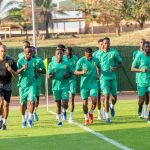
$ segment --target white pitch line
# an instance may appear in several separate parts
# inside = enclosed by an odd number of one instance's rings
[[[90,133],[94,135],[100,139],[101,139],[119,148],[122,150],[134,150],[130,148],[112,139],[107,137],[102,134],[95,131],[79,123],[75,121],[73,121],[73,124],[81,128]],[[56,115],[56,113],[52,111],[47,110],[49,111],[48,112],[54,115]]]
[[[131,148],[124,146],[126,145],[121,144],[118,142],[105,136],[104,135],[93,130],[79,123],[74,121],[73,124],[74,124],[88,132],[92,134],[105,141],[123,150],[133,150]]]

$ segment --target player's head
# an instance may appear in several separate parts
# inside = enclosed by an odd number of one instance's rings
[[[140,38],[140,47],[142,50],[146,41],[143,37],[141,40]]]
[[[62,59],[63,55],[63,51],[61,50],[56,50],[55,54],[57,62],[60,62]]]
[[[85,49],[85,56],[87,60],[91,60],[92,58],[92,48],[88,47]]]
[[[104,38],[103,41],[103,47],[105,50],[109,50],[110,46],[110,39],[108,38]]]
[[[7,47],[4,45],[0,45],[0,58],[5,58],[6,54]]]
[[[27,60],[29,60],[32,56],[32,48],[30,46],[26,46],[24,49],[24,55]]]
[[[32,57],[34,57],[36,53],[36,48],[33,46],[31,46],[32,53]]]
[[[144,49],[145,53],[150,54],[150,42],[149,41],[145,41],[144,45]]]
[[[72,47],[67,47],[65,51],[66,55],[68,56],[72,55],[72,51],[73,51]]]
[[[56,50],[62,50],[64,53],[65,49],[65,46],[62,44],[58,44]]]
[[[0,45],[3,45],[2,41],[1,43],[0,41]]]
[[[30,46],[30,42],[26,40],[24,41],[23,42],[23,49],[28,46]]]
[[[99,50],[103,49],[103,39],[100,38],[98,41],[98,44]]]

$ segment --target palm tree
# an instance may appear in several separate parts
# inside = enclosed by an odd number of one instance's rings
[[[45,38],[49,38],[51,37],[49,33],[49,25],[53,30],[53,24],[51,20],[52,20],[52,12],[54,12],[54,11],[58,13],[62,13],[62,11],[57,11],[56,8],[56,4],[52,3],[52,0],[37,0],[35,1],[38,8],[39,7],[40,9],[40,16],[44,18],[44,22],[46,33]]]
[[[23,1],[24,0],[0,0],[0,20],[1,20],[6,17],[9,13],[10,10],[16,8],[20,8]]]

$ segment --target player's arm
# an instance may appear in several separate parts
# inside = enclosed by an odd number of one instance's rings
[[[49,63],[48,70],[48,74],[47,78],[50,79],[55,76],[56,72],[53,72],[52,65],[53,64]]]
[[[40,66],[38,70],[37,68],[37,72],[41,74],[46,74],[46,71],[45,66],[42,60],[40,60],[39,64],[40,62]]]
[[[137,56],[134,60],[131,67],[131,71],[134,72],[146,72],[147,70],[147,68],[139,68],[140,64],[140,56]]]
[[[12,65],[10,65],[7,63],[5,63],[5,66],[8,71],[14,76],[17,77],[15,76],[19,76],[18,75],[17,71],[13,70],[11,66]]]
[[[87,70],[82,70],[82,64],[81,60],[79,60],[76,65],[76,67],[74,73],[76,75],[82,75],[86,74]]]
[[[17,73],[20,74],[27,68],[28,68],[28,64],[22,65],[21,60],[20,58],[17,62]]]
[[[117,51],[115,55],[115,60],[117,63],[118,64],[114,67],[110,66],[110,69],[112,72],[117,70],[121,68],[123,66],[122,63],[122,59]]]

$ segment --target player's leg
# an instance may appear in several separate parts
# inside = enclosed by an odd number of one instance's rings
[[[36,86],[36,96],[35,107],[33,115],[34,116],[34,120],[36,121],[40,120],[39,119],[37,112],[37,109],[39,105],[39,101],[40,97],[41,87],[40,86]]]
[[[148,108],[149,98],[148,91],[145,96],[145,103],[143,112],[144,116],[143,114],[144,118],[148,118],[148,113],[149,115]]]
[[[89,112],[89,123],[92,124],[93,122],[93,114],[96,107],[97,99],[97,97],[91,96],[92,104],[91,103],[91,108]]]
[[[39,119],[37,112],[37,109],[39,105],[39,96],[36,96],[35,106],[33,116],[34,116],[34,120],[36,121],[40,120]]]
[[[28,91],[28,95],[27,99],[29,104],[28,113],[28,125],[30,128],[33,127],[33,114],[35,106],[36,96],[36,87],[34,86],[30,86]]]
[[[67,90],[62,90],[61,93],[61,101],[62,99],[61,104],[63,116],[63,119],[66,120],[67,120],[67,115],[66,111],[68,108],[69,95],[69,91]]]
[[[100,81],[98,79],[98,96],[97,101],[98,115],[97,120],[101,120],[103,117],[103,116],[102,113],[103,115],[101,108],[102,108],[101,101],[101,92]]]
[[[76,86],[76,79],[70,83],[70,93],[69,104],[70,112],[70,116],[68,122],[71,123],[73,122],[74,109],[75,105],[75,100]]]
[[[3,110],[3,121],[2,128],[0,129],[5,130],[6,130],[6,125],[9,112],[9,106],[11,94],[11,91],[8,91],[4,90],[4,97]]]
[[[75,104],[74,106],[74,102],[75,94],[70,93],[69,105],[70,109],[70,116],[68,122],[71,123],[73,122],[74,108]]]
[[[110,123],[109,112],[109,105],[110,91],[110,81],[108,80],[104,80],[106,81],[101,81],[102,95],[103,93],[104,99],[104,111],[105,121],[106,123]]]
[[[2,96],[2,92],[0,92],[0,130],[2,127],[3,119],[2,121],[3,117],[3,109],[4,97]]]
[[[94,84],[92,89],[90,90],[90,94],[92,102],[91,108],[89,112],[89,122],[90,124],[93,123],[93,114],[96,107],[97,100],[98,94],[98,89],[97,84]]]
[[[146,87],[144,87],[138,86],[138,94],[139,98],[138,105],[139,106],[138,111],[139,118],[140,118],[144,117],[142,115],[142,110],[145,98],[146,91],[147,93]]]
[[[89,91],[82,90],[81,93],[81,97],[83,101],[83,111],[85,119],[85,125],[89,125],[89,118],[88,107],[88,103]]]
[[[117,101],[117,80],[111,80],[110,83],[110,87],[112,96],[111,97],[110,109],[111,113],[110,111],[112,117],[116,116],[115,115],[115,108],[114,107]]]
[[[58,123],[57,125],[60,126],[62,126],[62,122],[61,111],[61,100],[60,99],[55,101],[56,103],[56,111]]]
[[[26,125],[27,121],[25,115],[25,113],[27,109],[27,94],[28,94],[26,89],[22,88],[19,88],[20,101],[21,107],[20,105],[20,110],[22,118],[22,128],[26,128]]]
[[[56,103],[56,118],[58,122],[57,124],[58,126],[62,126],[62,121],[61,108],[61,91],[58,91],[54,90],[53,92],[53,96]]]
[[[150,86],[148,86],[147,88],[147,92],[146,95],[147,93],[148,103],[148,116],[147,123],[150,123]]]

